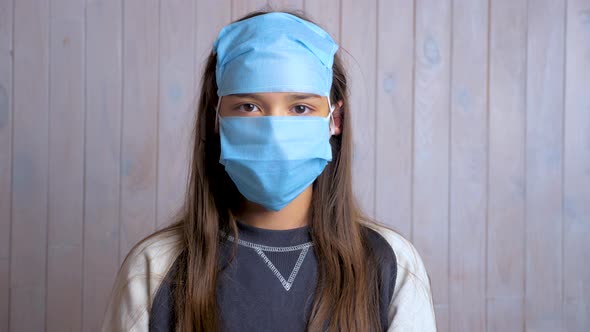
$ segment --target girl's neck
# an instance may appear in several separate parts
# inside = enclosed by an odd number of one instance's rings
[[[268,210],[258,204],[247,201],[243,210],[238,217],[240,221],[251,226],[264,229],[283,230],[303,227],[309,223],[309,214],[312,196],[312,184],[289,204],[279,211],[274,211]]]

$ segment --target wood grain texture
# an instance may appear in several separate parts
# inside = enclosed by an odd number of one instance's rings
[[[14,16],[14,93],[12,183],[12,206],[10,300],[10,330],[15,331],[41,331],[45,330],[46,314],[46,286],[48,196],[49,122],[49,1],[15,1]]]
[[[268,4],[272,9],[277,10],[288,10],[293,11],[302,10],[304,6],[304,0],[268,0]]]
[[[132,0],[134,1],[124,1],[123,18],[123,104],[121,160],[120,239],[119,260],[120,264],[134,244],[155,230],[156,225],[157,159],[158,126],[159,46],[160,37],[159,24],[159,1]]]
[[[489,82],[489,155],[487,234],[487,331],[524,331],[524,250],[525,228],[525,126],[526,104],[525,92],[526,86],[526,40],[527,12],[526,1],[501,0],[490,3]]]
[[[563,208],[562,204],[563,182],[563,151],[564,61],[565,3],[560,1],[545,1],[528,2],[527,83],[526,136],[526,237],[525,322],[527,331],[563,331],[562,299],[563,295]]]
[[[376,219],[393,227],[407,237],[411,239],[412,219],[412,184],[414,84],[414,1],[379,1],[377,12],[379,26],[377,27],[378,45],[376,81],[376,151],[375,186],[375,199]],[[388,48],[387,45],[396,45]]]
[[[377,50],[377,40],[376,36],[377,28],[377,0],[363,2],[347,0],[341,0],[341,36],[340,45],[343,50],[344,61],[349,71],[350,106],[344,110],[346,119],[352,122],[353,152],[353,187],[356,198],[363,212],[371,218],[375,216],[375,99],[375,74]],[[363,24],[352,24],[343,22],[363,22]]]
[[[10,271],[11,199],[12,183],[11,179],[12,169],[12,123],[13,115],[12,111],[13,79],[13,15],[14,1],[1,1],[0,6],[0,331],[9,331],[10,305]]]
[[[205,1],[199,1],[196,6],[195,33],[195,50],[194,65],[196,78],[194,86],[194,112],[196,112],[200,95],[203,72],[209,55],[212,51],[214,41],[223,27],[231,22],[232,4],[232,0],[224,0],[213,3]]]
[[[200,1],[196,4],[195,25],[195,71],[196,78],[194,87],[195,103],[199,100],[200,86],[204,68],[209,55],[212,50],[214,40],[217,38],[220,31],[223,27],[231,22],[232,4],[232,0],[225,0],[214,2]]]
[[[84,4],[75,0],[53,0],[50,7],[51,19],[50,52],[49,139],[49,159],[48,172],[49,176],[48,213],[47,291],[46,306],[47,310],[46,329],[50,331],[76,331],[81,330],[83,242],[84,168],[85,64],[85,17]]]
[[[565,85],[564,162],[564,181],[563,206],[564,212],[563,239],[564,243],[563,262],[563,308],[564,330],[580,332],[590,330],[590,270],[584,262],[590,261],[590,197],[590,5],[590,1],[572,0],[567,2],[566,51]]]
[[[449,331],[449,215],[449,148],[450,124],[449,117],[450,89],[451,1],[416,0],[415,37],[415,54],[414,141],[413,180],[414,184],[413,195],[413,241],[422,256],[430,274],[437,321],[437,329],[442,332]]]
[[[488,21],[488,0],[470,0],[468,1],[453,1],[452,16],[451,112],[450,119],[451,132],[450,145],[450,224],[449,231],[450,299],[450,331],[485,331],[486,223],[487,208],[488,134],[487,108]]]
[[[253,11],[262,10],[266,10],[269,8],[268,1],[264,0],[231,0],[231,20],[233,21],[238,19]]]
[[[317,24],[327,31],[337,43],[340,43],[340,28],[341,24],[340,9],[341,7],[340,0],[333,0],[313,1],[309,0],[304,2],[304,12]]]
[[[86,135],[85,161],[84,254],[83,311],[82,315],[83,331],[99,331],[106,306],[119,265],[119,245],[120,237],[119,228],[121,144],[122,92],[122,1],[88,1],[86,9],[87,50],[86,55]]]
[[[158,136],[158,159],[157,176],[158,180],[157,205],[157,227],[159,228],[170,223],[181,208],[185,194],[185,189],[188,179],[188,173],[189,139],[194,118],[192,105],[194,92],[192,88],[196,77],[194,66],[195,36],[194,38],[195,2],[188,0],[160,1],[160,32],[161,36],[159,60],[159,102],[158,115],[159,119]]]

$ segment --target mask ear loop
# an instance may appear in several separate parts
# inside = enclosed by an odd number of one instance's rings
[[[330,125],[329,123],[330,129],[331,136],[335,134],[335,123],[333,115],[333,111],[335,110],[335,106],[331,104],[330,97],[328,96],[327,98],[330,111],[329,112],[329,116],[328,114]]]
[[[216,113],[215,124],[215,131],[218,132],[219,124],[219,109],[221,101],[222,96],[219,96],[218,98],[218,102],[216,107],[215,108]]]

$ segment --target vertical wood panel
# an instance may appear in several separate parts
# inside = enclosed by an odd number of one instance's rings
[[[438,330],[442,332],[449,331],[449,300],[448,249],[449,203],[448,199],[449,185],[449,105],[451,14],[451,1],[425,0],[416,0],[415,62],[414,143],[413,237],[414,243],[420,252],[429,271],[432,287]]]
[[[85,160],[85,209],[84,246],[83,331],[99,331],[119,263],[119,244],[120,164],[122,89],[122,1],[88,1],[86,10],[87,26],[86,74],[86,137]]]
[[[341,30],[341,47],[346,50],[344,58],[349,71],[350,106],[344,109],[346,120],[352,121],[353,149],[353,184],[357,200],[364,213],[373,218],[375,214],[375,88],[375,76],[377,44],[376,36],[377,32],[377,0],[363,2],[347,0],[342,0],[341,5],[342,19]]]
[[[0,178],[0,331],[8,331],[9,327],[10,305],[10,255],[11,209],[12,137],[12,96],[13,88],[12,84],[13,56],[13,1],[1,1],[0,6],[0,143]]]
[[[329,33],[336,42],[340,44],[340,0],[331,0],[315,1],[309,0],[304,2],[304,12],[316,23]]]
[[[232,0],[223,0],[214,2],[205,1],[198,1],[196,6],[195,21],[195,27],[196,31],[195,36],[195,76],[196,74],[194,97],[194,112],[196,117],[196,107],[200,93],[200,88],[203,72],[208,56],[212,49],[213,43],[220,31],[225,25],[229,24],[232,19],[231,15],[232,11]]]
[[[563,331],[562,302],[563,291],[562,256],[563,252],[562,229],[563,126],[564,52],[564,2],[544,0],[528,3],[527,83],[526,176],[526,293],[525,319],[527,331]]]
[[[202,83],[202,78],[209,55],[211,53],[214,41],[217,37],[221,29],[232,21],[232,0],[221,0],[214,3],[207,1],[198,1],[196,5],[195,22],[195,50],[194,65],[196,78],[194,86],[193,116],[194,118],[191,124],[195,125],[196,116],[197,114]],[[191,140],[188,144],[192,150],[195,137],[191,135]],[[200,134],[191,128],[192,135],[198,135]]]
[[[83,197],[84,159],[84,59],[85,37],[84,4],[79,1],[65,0],[52,0],[50,10],[51,16],[50,57],[49,152],[49,194],[47,273],[47,295],[46,304],[47,310],[46,329],[50,331],[74,331],[81,330],[82,278]]]
[[[590,331],[590,270],[586,263],[590,261],[590,192],[590,0],[571,0],[567,2],[566,81],[564,174],[564,262],[564,311],[565,331]]]
[[[377,78],[376,87],[377,91],[376,108],[376,195],[376,219],[392,226],[407,237],[411,237],[412,160],[413,112],[414,27],[414,1],[401,0],[403,1],[379,1],[378,16],[378,31]]]
[[[123,93],[121,195],[121,243],[119,254],[121,262],[135,243],[155,230],[156,214],[156,191],[158,123],[159,49],[159,0],[134,0],[124,2],[124,35],[123,68],[124,72]]]
[[[195,2],[190,0],[161,1],[160,16],[160,33],[163,37],[159,45],[160,49],[159,119],[158,164],[157,224],[158,228],[169,223],[180,208],[184,197],[188,171],[189,135],[193,120],[192,109],[194,79],[196,75],[194,69],[194,34]]]
[[[487,84],[488,0],[470,0],[464,1],[454,0],[453,5],[452,41],[451,106],[450,209],[449,259],[450,269],[450,331],[485,331],[485,320],[486,227],[487,195]]]
[[[269,7],[275,10],[292,10],[290,11],[297,10],[302,10],[304,6],[304,0],[268,0]]]
[[[49,6],[47,1],[20,1],[15,1],[14,32],[14,75],[13,170],[11,255],[10,308],[10,328],[14,331],[44,331],[45,325],[47,231],[48,157],[48,106],[49,80],[48,76],[49,58]]]
[[[268,4],[266,0],[231,0],[231,20],[233,21],[238,19],[250,12],[263,9],[268,9]]]
[[[487,303],[487,331],[522,331],[524,327],[524,310],[523,306],[524,290],[524,205],[525,161],[524,157],[525,131],[526,43],[526,1],[503,0],[490,2],[490,24],[489,123],[489,177],[488,208]]]

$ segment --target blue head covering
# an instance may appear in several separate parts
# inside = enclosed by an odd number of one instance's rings
[[[325,30],[307,21],[290,14],[279,12],[273,12],[260,15],[225,26],[220,32],[213,47],[217,55],[216,78],[218,89],[218,96],[240,93],[281,92],[294,92],[311,93],[329,97],[332,81],[332,68],[334,55],[339,47]]]

